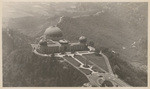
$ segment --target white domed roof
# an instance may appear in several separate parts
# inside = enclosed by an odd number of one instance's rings
[[[86,42],[87,40],[88,39],[84,36],[81,36],[79,39],[80,42]]]
[[[59,30],[61,29],[56,26],[52,26],[48,28],[47,28],[44,33],[44,35],[51,37],[62,37],[63,35],[61,30]]]

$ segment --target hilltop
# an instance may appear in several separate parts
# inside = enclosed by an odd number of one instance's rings
[[[50,60],[53,58],[45,57],[40,57],[32,53],[32,49],[30,45],[30,43],[32,40],[20,33],[13,30],[8,31],[10,32],[4,31],[3,32],[3,86],[6,87],[29,87],[38,87],[38,86],[42,87],[46,87],[66,86],[81,86],[85,83],[88,82],[88,79],[80,72],[67,63],[65,62],[62,63],[58,61],[56,61]],[[58,59],[59,61],[59,57],[54,59]]]

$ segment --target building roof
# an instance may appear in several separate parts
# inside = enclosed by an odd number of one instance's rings
[[[47,28],[44,33],[44,35],[51,37],[62,37],[63,35],[61,30],[59,30],[61,29],[56,26],[52,26],[48,28]]]
[[[57,43],[53,43],[55,44],[48,44],[48,48],[49,47],[61,46],[61,44]]]
[[[59,40],[59,43],[62,44],[68,44],[70,42],[64,39],[63,40]]]
[[[82,45],[83,45],[85,44],[80,44],[79,42],[77,43],[70,43],[70,46]]]

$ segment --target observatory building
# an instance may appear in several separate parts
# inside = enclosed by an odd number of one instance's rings
[[[88,49],[87,43],[85,42],[87,42],[87,38],[83,36],[80,37],[78,41],[79,42],[73,43],[71,43],[67,40],[63,39],[63,34],[61,30],[61,29],[56,26],[52,26],[48,28],[47,28],[44,33],[41,39],[38,44],[37,52],[44,54],[60,53],[70,52],[81,51],[87,51]]]
[[[90,84],[96,86],[100,86],[104,87],[106,86],[110,87],[117,86],[130,86],[118,78],[114,75],[108,59],[102,52],[98,53],[101,55],[95,55],[95,48],[89,45],[87,45],[87,38],[83,36],[79,37],[78,41],[76,43],[72,43],[69,41],[65,39],[64,40],[63,34],[60,28],[56,26],[52,26],[48,28],[47,28],[44,33],[40,38],[38,42],[38,44],[31,44],[34,53],[41,56],[52,57],[55,55],[55,57],[58,57],[63,59],[63,61],[65,61],[72,65],[74,67],[79,70],[87,77],[90,82]],[[57,54],[54,54],[55,52]],[[49,58],[52,59],[54,58]]]

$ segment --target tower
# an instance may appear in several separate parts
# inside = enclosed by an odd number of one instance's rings
[[[61,44],[60,51],[61,53],[65,53],[66,51],[70,51],[70,46],[68,41],[66,40],[60,40],[59,43]]]
[[[39,50],[37,50],[41,53],[46,54],[47,52],[47,47],[48,49],[47,44],[47,42],[42,40],[40,40],[39,45]]]
[[[81,36],[79,39],[80,47],[81,45],[81,50],[88,50],[87,43],[87,38],[85,36]]]
[[[87,40],[88,39],[84,36],[82,36],[79,38],[79,42],[83,44],[86,44]]]

